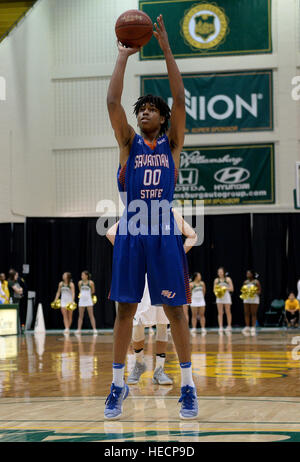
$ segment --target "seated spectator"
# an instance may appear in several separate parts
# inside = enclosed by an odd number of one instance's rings
[[[13,269],[10,270],[9,271],[8,282],[8,286],[10,294],[10,300],[11,298],[13,303],[19,304],[21,298],[23,294],[23,290],[18,281],[19,274]]]
[[[300,304],[298,300],[296,299],[295,294],[291,292],[288,297],[288,298],[285,303],[285,311],[287,322],[288,327],[298,327],[299,321],[299,316]]]
[[[1,273],[0,276],[0,304],[2,301],[2,304],[9,304],[10,295],[8,287],[8,282],[6,281],[6,277],[4,273]]]

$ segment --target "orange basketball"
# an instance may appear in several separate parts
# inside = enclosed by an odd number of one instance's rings
[[[116,22],[115,29],[116,35],[118,39],[122,44],[131,48],[137,48],[143,46],[148,43],[152,36],[153,32],[153,25],[151,20],[149,16],[145,13],[139,10],[132,9],[125,12],[120,15]]]

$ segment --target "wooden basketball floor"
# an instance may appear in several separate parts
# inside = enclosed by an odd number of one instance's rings
[[[300,332],[296,330],[266,330],[259,331],[257,337],[244,337],[239,329],[230,336],[220,337],[216,331],[209,331],[207,336],[203,337],[198,333],[191,337],[194,379],[197,386],[199,403],[199,418],[195,421],[180,421],[178,414],[179,410],[180,372],[173,345],[169,343],[166,366],[166,371],[175,380],[172,386],[153,385],[151,381],[155,346],[154,337],[147,335],[146,355],[147,371],[143,376],[139,385],[130,386],[130,394],[125,402],[123,418],[118,421],[105,421],[103,417],[104,402],[111,383],[112,332],[102,332],[95,338],[87,332],[78,339],[73,333],[67,338],[60,332],[35,335],[31,333],[17,337],[0,337],[0,442],[11,441],[77,441],[113,442],[132,441],[232,441],[300,441],[300,354],[297,350],[297,341],[300,346]],[[126,375],[133,365],[133,354],[129,351],[126,368]]]

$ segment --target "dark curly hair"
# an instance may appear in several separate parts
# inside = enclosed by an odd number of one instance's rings
[[[167,103],[160,97],[149,94],[144,96],[139,97],[137,101],[134,105],[134,114],[137,116],[140,110],[141,106],[147,103],[150,103],[154,105],[159,111],[161,116],[165,117],[165,121],[161,126],[160,135],[163,135],[168,129],[169,122],[171,111]]]

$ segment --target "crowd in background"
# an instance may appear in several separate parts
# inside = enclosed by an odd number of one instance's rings
[[[24,287],[24,280],[19,277],[19,273],[13,269],[9,269],[7,281],[5,273],[0,273],[0,304],[6,304],[19,303],[23,295]]]
[[[11,304],[19,304],[19,310],[20,322],[23,329],[26,321],[27,301],[27,288],[25,280],[22,278],[16,270],[11,268],[8,272],[8,278],[5,273],[0,273],[0,305]]]

